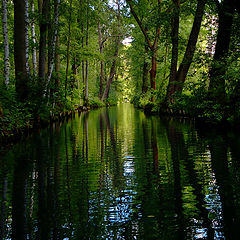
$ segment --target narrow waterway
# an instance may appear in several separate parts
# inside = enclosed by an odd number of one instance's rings
[[[77,115],[72,119],[62,123],[55,124],[34,134],[16,145],[0,158],[0,202],[1,206],[0,225],[0,239],[38,239],[42,240],[53,239],[148,239],[152,240],[191,239],[240,239],[240,137],[237,133],[216,131],[213,129],[197,130],[192,122],[162,119],[158,116],[146,116],[142,111],[134,109],[131,104],[122,104],[115,107],[99,109]]]

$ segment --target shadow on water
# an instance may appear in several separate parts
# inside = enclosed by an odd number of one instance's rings
[[[156,116],[147,116],[141,111],[135,109],[128,103],[107,109],[100,109],[87,113],[82,113],[67,121],[53,125],[47,129],[34,133],[32,137],[16,145],[0,158],[0,203],[1,207],[0,220],[0,239],[37,239],[41,240],[52,239],[157,239],[239,239],[240,210],[239,206],[240,202],[240,138],[236,133],[211,129],[199,130],[187,122],[162,119]]]

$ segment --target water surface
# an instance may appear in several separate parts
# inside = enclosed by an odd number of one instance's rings
[[[157,116],[146,116],[142,111],[134,109],[129,103],[106,109],[99,109],[86,113],[82,113],[67,121],[55,124],[48,128],[35,133],[15,146],[0,158],[0,201],[1,205],[0,226],[0,239],[39,239],[43,240],[52,239],[160,239],[239,239],[240,223],[240,137],[235,133],[211,129],[197,130],[191,122],[161,119]]]

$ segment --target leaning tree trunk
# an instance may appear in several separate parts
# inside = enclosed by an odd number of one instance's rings
[[[101,99],[103,101],[107,99],[109,94],[110,87],[114,77],[115,73],[116,63],[118,55],[120,44],[120,37],[117,37],[116,48],[114,56],[114,58],[111,68],[109,78],[106,84],[105,90]]]
[[[171,100],[172,96],[176,91],[181,92],[182,92],[184,82],[185,82],[188,71],[192,62],[196,46],[199,33],[203,16],[206,2],[206,0],[198,0],[197,8],[195,14],[195,16],[191,32],[189,37],[188,42],[183,59],[177,72],[174,81],[169,82],[175,86],[171,87],[174,90],[170,92],[172,93],[168,92],[168,100],[172,101]]]
[[[22,101],[26,100],[28,96],[28,89],[27,85],[28,77],[27,69],[26,44],[26,38],[25,33],[26,35],[25,26],[26,26],[25,19],[25,14],[26,2],[21,0],[14,0],[14,52],[15,68],[16,88],[16,92],[19,100]]]
[[[218,31],[217,40],[214,57],[212,67],[210,71],[210,79],[209,90],[212,95],[216,96],[218,100],[222,100],[221,101],[225,99],[225,80],[224,76],[226,72],[227,67],[226,63],[225,58],[228,53],[231,35],[231,29],[233,21],[234,9],[234,5],[232,0],[224,0],[222,3],[219,14],[219,24]]]
[[[8,86],[9,84],[9,48],[8,37],[7,20],[7,0],[2,0],[2,18],[3,32],[4,50],[4,71],[5,85]]]
[[[195,16],[191,32],[189,38],[187,46],[184,57],[181,63],[176,76],[176,80],[177,84],[176,87],[176,91],[177,91],[181,92],[183,88],[184,83],[193,58],[196,47],[197,42],[203,16],[206,2],[206,0],[198,0],[197,8],[195,14]]]
[[[114,76],[116,72],[116,63],[119,51],[121,39],[120,40],[120,36],[117,36],[116,39],[116,47],[114,55],[114,59],[111,68],[109,78],[106,84],[105,90],[104,92],[101,100],[103,101],[107,99],[109,95],[110,87],[113,80]],[[120,21],[121,23],[120,16],[120,3],[121,2],[117,1],[116,2],[118,9],[117,19],[118,23],[118,27],[120,30]]]
[[[133,7],[132,0],[127,0],[125,1],[129,4],[130,10],[131,12],[142,32],[145,38],[145,40],[148,46],[151,50],[152,58],[152,67],[150,71],[150,81],[151,89],[154,90],[156,89],[156,83],[157,65],[157,51],[160,33],[161,28],[160,21],[156,27],[156,30],[154,42],[152,43],[148,35],[148,31],[147,30],[144,26],[142,21],[138,16],[135,11]],[[158,0],[158,10],[159,16],[161,13],[161,4],[162,0]],[[151,101],[155,100],[154,99],[153,95],[151,98]]]

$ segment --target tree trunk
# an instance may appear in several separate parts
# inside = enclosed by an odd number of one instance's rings
[[[209,90],[212,95],[216,96],[218,100],[224,100],[225,98],[225,81],[224,76],[227,68],[225,59],[224,58],[228,53],[231,35],[231,29],[233,21],[234,9],[234,5],[232,0],[224,0],[222,3],[219,14],[219,24],[218,29],[217,40],[214,57],[212,67],[210,71],[210,79]]]
[[[44,91],[44,90],[46,86],[45,79],[45,75],[46,57],[46,53],[47,35],[48,25],[49,7],[49,0],[43,0],[42,5],[40,1],[39,4],[39,10],[43,9],[42,10],[40,13],[41,17],[40,24],[40,34],[39,53],[39,76],[41,83],[42,90]]]
[[[47,80],[47,86],[48,86],[51,80],[52,73],[53,71],[54,59],[55,55],[56,41],[58,33],[58,28],[59,14],[59,10],[60,0],[54,0],[54,20],[53,35],[51,41],[51,46],[49,46],[49,52],[50,50],[49,59],[49,64]]]
[[[187,46],[184,57],[176,75],[176,82],[177,82],[175,91],[177,91],[181,92],[183,88],[184,83],[193,58],[196,46],[199,33],[203,16],[206,2],[206,0],[198,0],[197,8],[195,14],[195,16],[191,32],[189,38]]]
[[[101,60],[100,65],[100,80],[99,95],[99,99],[101,99],[103,93],[103,89],[104,73],[104,65],[103,60]],[[98,38],[99,45],[99,49],[101,57],[102,57],[103,53],[103,45],[102,34],[101,25],[99,21],[98,22],[98,34],[99,40]]]
[[[31,34],[33,45],[32,51],[32,55],[33,71],[33,76],[36,76],[37,72],[37,56],[36,41],[36,37],[35,28],[34,19],[32,19],[31,24]],[[34,12],[34,2],[35,1],[31,0],[31,9],[33,15]]]
[[[72,89],[71,94],[71,101],[73,101],[74,94],[73,93],[75,87],[75,83],[77,76],[77,65],[76,61],[77,61],[76,57],[74,57],[74,63],[72,65],[72,70],[71,85],[71,91]],[[79,85],[78,88],[79,90]]]
[[[26,35],[25,26],[25,3],[27,2],[20,0],[14,0],[14,52],[15,66],[16,88],[16,92],[19,100],[22,101],[26,100],[28,96],[28,89],[27,85],[28,77],[27,70],[26,65],[27,67],[26,48],[26,40],[25,33]]]
[[[154,49],[152,52],[152,67],[150,71],[150,79],[151,89],[156,90],[156,81],[157,65],[157,49]]]
[[[147,92],[148,88],[148,77],[149,71],[148,69],[149,65],[147,61],[146,61],[148,50],[147,45],[145,45],[145,53],[143,67],[143,80],[142,89],[142,93],[145,94]]]
[[[85,89],[84,94],[84,105],[87,105],[85,106],[89,105],[88,96],[88,60],[86,60],[86,63],[85,68],[86,66],[85,73],[85,84],[84,84],[85,86],[84,91]],[[86,18],[87,16],[86,31],[86,47],[88,47],[89,29],[89,22],[88,18],[89,8],[88,10],[89,6],[87,3],[87,14]]]
[[[115,55],[114,53],[114,58],[111,68],[109,78],[106,84],[105,90],[101,99],[103,101],[107,99],[109,94],[110,87],[114,77],[115,73],[116,62],[118,55],[120,44],[120,37],[117,37],[116,46]]]
[[[24,48],[26,48],[25,52],[26,56],[26,66],[27,74],[30,75],[30,68],[28,60],[29,62],[29,2],[28,0],[24,0],[25,2],[25,39],[26,37],[25,41],[26,47]]]
[[[203,16],[206,2],[206,0],[199,0],[197,4],[197,8],[195,14],[195,16],[191,32],[189,37],[188,42],[183,59],[177,72],[177,73],[174,74],[175,69],[176,65],[176,62],[175,62],[177,58],[176,53],[177,42],[175,36],[173,49],[174,50],[174,54],[171,65],[172,77],[176,76],[169,81],[168,91],[167,96],[169,101],[172,101],[172,96],[176,91],[181,92],[182,92],[184,82],[185,82],[188,71],[192,62],[196,46],[199,33]],[[174,35],[178,34],[177,33],[177,23],[175,22],[176,25],[174,31]],[[172,37],[172,42],[173,40],[173,35]],[[177,17],[176,20],[174,21],[177,21]]]
[[[152,43],[148,35],[147,27],[146,29],[143,25],[143,23],[139,18],[134,9],[132,4],[132,0],[127,0],[128,5],[129,4],[131,12],[142,32],[145,38],[145,40],[148,46],[151,50],[152,54],[152,67],[150,71],[150,81],[151,89],[155,90],[156,88],[156,82],[157,64],[157,52],[158,44],[160,33],[161,27],[159,22],[157,26],[156,27],[156,31],[155,35],[154,42]],[[158,0],[158,12],[160,15],[161,11],[161,0]],[[152,96],[151,101],[155,100],[154,99]]]
[[[9,47],[8,36],[7,19],[7,0],[2,0],[2,18],[3,32],[4,50],[4,71],[5,85],[8,86],[9,84]]]
[[[71,30],[71,26],[72,10],[72,0],[70,0],[70,9],[69,14],[68,29],[68,34],[67,49],[67,60],[66,71],[65,86],[65,99],[67,94],[68,76],[69,64],[70,56],[69,52],[70,50],[70,46]]]
[[[56,63],[55,61],[55,70],[56,74],[55,83],[55,92],[57,92],[60,86],[60,58],[59,51],[60,45],[59,36],[57,36],[56,39],[56,44],[55,59]]]
[[[172,29],[171,33],[172,47],[172,51],[171,66],[170,71],[169,82],[167,92],[167,97],[170,98],[174,92],[175,90],[175,83],[177,71],[178,55],[178,49],[179,31],[179,22],[180,4],[180,0],[172,0],[174,5],[173,15],[172,20]]]

